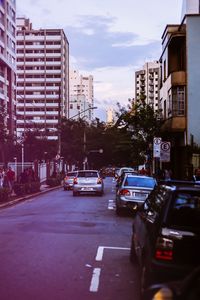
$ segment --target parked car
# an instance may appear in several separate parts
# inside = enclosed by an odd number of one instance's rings
[[[143,297],[144,300],[154,300],[158,299],[163,300],[199,300],[200,298],[200,266],[198,266],[187,276],[182,280],[176,281],[168,282],[161,284],[154,285],[145,291],[145,293]]]
[[[128,171],[126,172],[130,171],[128,172],[134,171],[134,169],[129,167],[124,167],[117,169],[115,172],[115,176],[116,180],[121,176],[124,171]]]
[[[74,179],[73,186],[73,196],[77,196],[78,195],[81,193],[92,193],[97,194],[100,196],[102,196],[104,191],[104,185],[103,180],[98,171],[96,170],[80,170],[76,172],[78,173]]]
[[[194,267],[200,264],[200,186],[193,183],[188,183],[168,181],[155,187],[142,206],[138,208],[137,212],[134,216],[132,230],[132,236],[130,256],[131,261],[137,264],[139,267],[141,279],[141,290],[144,291],[148,286],[170,280],[177,280],[182,278],[195,268]]]
[[[116,193],[122,184],[124,179],[124,178],[126,175],[127,174],[138,175],[138,172],[136,171],[130,171],[124,170],[121,175],[117,178],[116,183]]]
[[[73,171],[75,172],[67,172],[67,173],[63,181],[63,186],[64,190],[69,190],[73,188],[74,177],[77,175],[77,171]]]
[[[142,205],[144,201],[145,201],[149,194],[153,189],[156,184],[156,180],[152,177],[135,175],[127,173],[128,174],[125,174],[124,178],[121,184],[118,188],[116,195],[116,212],[118,215],[125,209],[130,208],[134,210],[136,209],[138,205]]]

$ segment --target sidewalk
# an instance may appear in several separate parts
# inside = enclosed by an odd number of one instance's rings
[[[11,206],[18,203],[19,202],[24,201],[28,199],[32,198],[45,193],[58,189],[62,187],[62,185],[57,186],[53,187],[49,187],[48,185],[44,184],[43,183],[40,187],[40,191],[33,194],[29,194],[22,196],[17,196],[15,195],[11,196],[11,200],[7,202],[3,203],[0,203],[0,209],[3,208],[10,206]]]

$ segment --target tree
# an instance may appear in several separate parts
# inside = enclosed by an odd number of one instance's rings
[[[13,148],[13,138],[9,133],[7,126],[7,112],[6,105],[2,102],[0,106],[0,161],[2,161],[5,166],[7,162],[10,158]]]
[[[132,145],[132,151],[131,156],[134,163],[139,164],[144,163],[146,154],[147,154],[149,149],[153,142],[153,138],[160,135],[161,122],[159,118],[159,112],[154,112],[153,108],[145,102],[145,98],[141,98],[140,100],[136,101],[129,101],[128,109],[119,106],[118,120],[115,125],[121,130],[126,132],[130,134],[131,141]]]

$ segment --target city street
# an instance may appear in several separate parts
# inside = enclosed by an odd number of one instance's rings
[[[138,274],[129,260],[129,254],[132,220],[130,215],[120,217],[116,216],[114,208],[115,190],[115,181],[111,178],[106,178],[104,182],[106,191],[102,197],[90,195],[72,196],[72,191],[65,191],[61,189],[44,194],[0,211],[0,296],[1,300],[30,300],[34,299],[41,300],[77,300],[81,299],[88,300],[92,299],[99,300],[138,300]]]

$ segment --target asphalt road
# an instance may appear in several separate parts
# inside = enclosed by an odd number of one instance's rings
[[[114,210],[114,188],[115,184],[112,178],[105,178],[105,194],[101,197],[88,195],[73,197],[71,191],[57,190],[36,197],[11,207],[0,210],[0,300],[91,300],[138,300],[138,274],[129,261],[129,253],[132,221],[130,216],[117,217]]]

